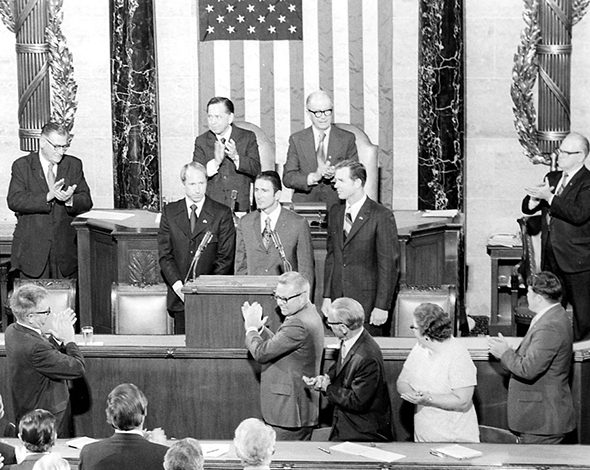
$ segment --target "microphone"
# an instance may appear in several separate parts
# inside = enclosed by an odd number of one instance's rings
[[[283,245],[278,234],[275,230],[271,230],[270,234],[273,242],[278,251],[283,264],[284,272],[290,272],[293,270],[292,266],[288,260],[287,260]]]
[[[192,260],[190,265],[186,276],[184,281],[185,285],[189,278],[194,281],[196,274],[196,270],[199,259],[205,249],[212,239],[213,235],[211,231],[207,231],[204,236],[199,245]]]

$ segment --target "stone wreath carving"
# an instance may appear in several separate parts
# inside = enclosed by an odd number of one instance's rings
[[[534,104],[533,90],[538,72],[538,66],[536,58],[536,48],[540,40],[540,30],[538,24],[538,0],[524,0],[523,18],[526,25],[521,33],[521,40],[514,58],[514,63],[512,76],[511,95],[513,101],[514,123],[520,143],[524,149],[525,155],[535,164],[541,163],[549,165],[551,161],[550,155],[541,153],[538,145],[536,121],[536,112]],[[572,25],[577,24],[584,16],[590,4],[590,0],[574,0],[572,7]]]

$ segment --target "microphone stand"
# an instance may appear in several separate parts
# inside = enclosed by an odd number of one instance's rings
[[[212,240],[213,236],[212,232],[207,231],[204,236],[199,245],[189,267],[187,274],[184,281],[185,285],[189,279],[194,280],[195,278],[198,261],[204,251],[211,240]]]
[[[282,243],[278,234],[275,230],[271,230],[270,234],[273,242],[278,251],[283,264],[284,272],[289,272],[293,271],[292,265],[290,263],[287,259]]]

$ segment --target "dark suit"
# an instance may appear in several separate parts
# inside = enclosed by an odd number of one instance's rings
[[[268,248],[264,248],[261,226],[261,214],[258,210],[242,217],[237,228],[236,256],[235,261],[235,273],[243,275],[279,275],[284,272],[283,265],[278,251],[272,241]],[[282,207],[274,230],[279,236],[285,252],[286,257],[294,270],[304,275],[312,287],[314,280],[314,263],[312,242],[309,226],[305,218]]]
[[[234,140],[239,158],[239,168],[237,168],[232,160],[226,157],[221,164],[217,173],[208,178],[207,195],[213,199],[227,206],[231,206],[231,190],[238,190],[235,211],[247,212],[251,209],[250,194],[250,187],[255,177],[261,170],[259,151],[256,136],[253,132],[232,125],[230,139]],[[217,138],[213,131],[208,131],[196,138],[194,147],[193,160],[206,166],[207,162],[214,159],[214,151]]]
[[[24,460],[19,464],[15,463],[11,465],[5,464],[2,470],[32,470],[37,461],[38,461],[47,454],[43,453],[34,453],[26,456]]]
[[[55,257],[62,275],[68,277],[77,273],[77,254],[76,231],[70,224],[76,216],[91,209],[93,205],[89,188],[85,180],[81,161],[75,157],[66,154],[57,167],[56,180],[64,179],[64,188],[76,184],[77,186],[72,199],[74,204],[70,207],[55,199],[47,203],[46,197],[49,189],[38,153],[32,153],[18,159],[12,164],[12,174],[7,197],[8,207],[17,215],[17,223],[13,238],[11,260],[12,268],[18,269],[30,277],[39,277],[43,272],[49,259],[51,251]]]
[[[399,244],[395,219],[392,211],[367,197],[356,218],[345,242],[343,238],[343,227],[346,208],[344,204],[334,205],[329,212],[328,225],[327,252],[324,283],[324,298],[336,299],[345,296],[357,300],[363,307],[366,316],[364,325],[371,335],[382,336],[384,332],[382,327],[376,327],[368,323],[374,307],[389,311],[392,307],[399,276]]]
[[[385,374],[383,358],[380,348],[367,331],[363,330],[359,338],[354,344],[341,363],[339,354],[328,372],[331,384],[326,388],[326,396],[329,402],[334,405],[332,429],[330,440],[345,441],[389,441],[393,439],[391,427],[391,407],[387,385],[385,381]]]
[[[542,210],[542,269],[552,272],[561,279],[564,289],[564,306],[568,301],[573,305],[574,317],[574,341],[590,339],[590,171],[583,166],[572,178],[559,196],[554,196],[551,206],[544,200],[534,209],[530,210],[528,206],[530,198],[528,196],[523,199],[522,209],[525,214],[532,214]],[[557,188],[563,172],[550,172],[545,176],[550,186]],[[551,220],[550,225],[546,222],[548,214]]]
[[[116,433],[109,438],[84,446],[80,453],[79,470],[159,470],[163,468],[164,457],[168,449],[166,446],[151,442],[138,434]]]
[[[3,463],[6,469],[7,465],[16,464],[15,448],[12,446],[2,442],[0,442],[0,454],[4,459]]]
[[[177,312],[184,312],[184,305],[171,287],[179,280],[184,282],[190,265],[197,249],[207,231],[212,232],[213,237],[202,254],[197,264],[196,275],[206,274],[223,275],[233,274],[233,269],[235,250],[235,231],[232,214],[228,207],[206,196],[193,234],[191,234],[190,221],[185,200],[184,198],[163,207],[160,225],[158,233],[158,242],[159,262],[165,282],[168,286],[167,307],[173,316]]]
[[[574,429],[575,419],[572,398],[568,380],[573,356],[571,323],[563,307],[557,304],[533,324],[516,351],[510,349],[503,354],[501,360],[503,366],[511,372],[508,394],[508,423],[511,430],[522,433],[541,435],[564,434]]]
[[[319,375],[324,342],[323,327],[319,314],[313,304],[309,304],[295,314],[287,316],[274,335],[266,326],[261,335],[256,332],[249,332],[246,336],[246,346],[256,361],[262,364],[261,383],[260,387],[262,416],[267,423],[278,427],[295,428],[314,426],[318,423],[319,403],[319,393],[307,387],[302,379],[303,376],[314,377]]]
[[[307,181],[308,174],[316,171],[318,167],[314,138],[312,126],[290,136],[286,163],[284,167],[283,182],[285,186],[295,190],[292,198],[292,202],[325,202],[328,207],[340,201],[331,181],[322,179],[317,185],[308,186]],[[333,166],[342,161],[350,159],[358,161],[358,154],[354,134],[339,128],[335,124],[331,126],[326,158]]]
[[[7,328],[5,336],[6,350],[9,367],[13,407],[17,424],[24,414],[38,408],[45,409],[56,416],[56,427],[59,437],[70,437],[66,429],[70,418],[69,391],[66,380],[81,377],[85,374],[85,364],[83,356],[75,342],[68,343],[59,349],[55,344],[33,330],[17,323],[13,323]]]

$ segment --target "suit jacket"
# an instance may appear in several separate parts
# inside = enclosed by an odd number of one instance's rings
[[[562,434],[573,430],[575,426],[574,408],[568,380],[573,356],[573,335],[571,323],[562,305],[556,304],[539,319],[529,330],[517,350],[508,350],[501,358],[502,365],[511,372],[508,394],[508,422],[510,429],[519,432],[542,435]]]
[[[32,470],[37,461],[38,461],[47,454],[43,452],[37,453],[28,454],[23,461],[19,464],[15,463],[11,465],[7,465],[5,461],[5,467],[1,467],[5,470]]]
[[[261,228],[261,215],[259,210],[245,215],[241,218],[237,228],[237,234],[235,268],[235,273],[243,275],[279,275],[284,272],[283,264],[278,250],[272,242],[268,248],[264,247]],[[282,207],[275,228],[283,246],[286,257],[293,269],[305,276],[312,286],[314,281],[314,263],[312,241],[309,226],[305,218]]]
[[[0,454],[4,459],[3,463],[5,468],[9,468],[8,466],[16,463],[15,448],[12,446],[3,442],[0,442]]]
[[[576,273],[590,270],[590,171],[584,166],[571,179],[560,195],[554,196],[551,206],[544,200],[532,211],[528,206],[530,197],[526,196],[523,201],[522,210],[524,214],[533,214],[542,210],[542,240],[543,248],[547,240],[550,228],[551,242],[557,263],[562,270],[567,273]],[[548,173],[545,177],[551,187],[557,188],[562,175],[562,171]],[[547,215],[551,215],[551,225],[547,228]],[[544,267],[544,259],[541,263]]]
[[[55,344],[31,329],[14,322],[6,330],[5,339],[15,417],[17,423],[24,414],[37,408],[41,408],[49,411],[58,417],[63,416],[69,402],[69,391],[66,380],[81,377],[85,374],[85,365],[84,358],[75,342],[68,343],[59,350]],[[60,428],[58,422],[55,429]]]
[[[389,311],[392,306],[399,276],[399,244],[396,224],[393,212],[367,197],[356,218],[345,242],[343,238],[343,229],[345,210],[345,205],[333,205],[329,213],[328,225],[327,252],[324,285],[324,298],[336,299],[343,296],[350,297],[362,303],[367,322],[374,307]]]
[[[12,244],[11,263],[13,268],[20,270],[30,277],[38,277],[44,271],[51,249],[55,252],[61,272],[66,276],[74,274],[77,269],[77,254],[76,231],[70,224],[76,216],[91,209],[93,205],[89,188],[84,177],[82,162],[74,156],[66,155],[57,167],[56,180],[64,179],[64,186],[77,185],[73,198],[73,203],[71,207],[55,199],[48,203],[46,197],[49,190],[38,153],[32,153],[18,159],[12,164],[12,174],[7,197],[8,207],[16,213],[17,221]]]
[[[307,181],[308,174],[317,171],[317,162],[316,151],[312,127],[309,127],[290,136],[286,163],[284,167],[283,180],[284,185],[295,190],[292,198],[293,202],[326,202],[328,207],[339,202],[338,196],[332,185],[332,181],[321,180],[319,184],[312,186],[308,186]],[[334,165],[348,159],[358,160],[358,154],[354,134],[333,125],[331,127],[326,158]]]
[[[266,326],[261,334],[250,332],[246,335],[246,346],[256,361],[262,364],[261,383],[261,403],[262,415],[266,423],[277,426],[296,428],[316,425],[318,421],[319,407],[319,392],[309,389],[302,380],[302,376],[314,377],[319,375],[324,342],[323,325],[319,314],[313,304],[309,303],[302,310],[286,318],[274,335]]]
[[[173,284],[179,280],[184,283],[189,267],[197,249],[207,231],[212,232],[213,237],[202,254],[197,264],[196,275],[207,274],[224,275],[233,274],[233,267],[235,251],[235,231],[232,214],[228,207],[206,197],[195,228],[195,233],[191,234],[189,216],[184,198],[163,207],[158,235],[158,243],[159,261],[163,276],[168,287],[167,306],[170,312],[184,311],[184,305],[172,289]]]
[[[168,449],[166,446],[151,442],[139,435],[133,434],[116,433],[109,438],[94,443],[88,444],[82,448],[80,455],[79,470],[159,470],[163,468],[164,457]]]
[[[387,385],[384,376],[385,372],[382,354],[378,345],[367,331],[363,330],[359,338],[350,350],[341,364],[340,354],[328,372],[331,384],[326,388],[326,396],[329,402],[334,405],[333,426],[331,440],[352,441],[361,441],[374,440],[374,434],[383,434],[383,440],[392,440],[391,421],[391,407]]]
[[[213,199],[227,206],[231,206],[231,190],[238,190],[235,211],[247,212],[251,209],[250,194],[250,186],[261,169],[259,151],[256,136],[253,132],[232,125],[230,139],[234,140],[239,158],[239,168],[236,168],[232,160],[225,158],[219,168],[218,173],[208,178],[207,195]],[[211,131],[207,131],[196,138],[194,147],[193,160],[206,166],[208,161],[214,159],[214,147],[217,140],[216,135]]]

